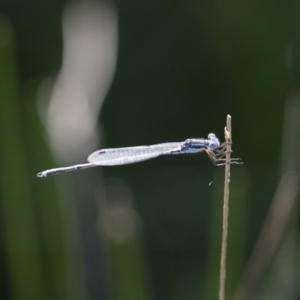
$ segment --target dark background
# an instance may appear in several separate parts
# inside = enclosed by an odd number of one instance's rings
[[[0,213],[1,222],[0,277],[1,299],[186,299],[216,299],[218,294],[223,188],[223,169],[212,166],[205,154],[163,157],[138,164],[111,168],[99,168],[42,179],[36,177],[36,172],[68,162],[55,161],[51,153],[46,131],[37,112],[37,94],[44,79],[57,77],[63,60],[63,43],[62,20],[72,1],[2,1],[0,5]],[[117,1],[113,3],[118,14],[119,38],[115,73],[99,117],[102,149],[180,141],[193,137],[205,137],[212,131],[223,141],[227,114],[232,115],[234,156],[243,158],[244,166],[232,166],[226,299],[232,299],[261,228],[279,182],[285,171],[292,170],[298,175],[299,110],[300,4],[296,1],[160,1]],[[254,299],[299,299],[299,240],[297,207],[293,206],[283,233],[275,233],[280,242],[257,287],[252,289]],[[286,131],[290,128],[290,139],[286,139]],[[284,152],[285,146],[295,152]],[[285,165],[283,157],[291,158]],[[81,162],[91,153],[85,153]]]

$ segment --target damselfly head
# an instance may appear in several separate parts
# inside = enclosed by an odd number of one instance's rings
[[[220,145],[219,139],[218,139],[214,133],[210,133],[208,136],[208,147],[212,150],[213,150],[217,149]]]

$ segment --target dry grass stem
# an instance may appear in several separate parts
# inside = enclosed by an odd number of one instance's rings
[[[226,155],[225,176],[224,193],[223,214],[222,237],[221,255],[220,266],[219,294],[219,300],[225,300],[225,290],[226,268],[227,245],[228,227],[228,222],[229,200],[229,193],[230,171],[231,147],[232,142],[231,129],[231,116],[227,114],[227,125],[225,128],[225,138],[227,143],[226,148]]]

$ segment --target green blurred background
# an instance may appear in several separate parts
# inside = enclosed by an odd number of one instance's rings
[[[193,137],[205,137],[212,131],[222,140],[227,113],[232,116],[234,157],[243,157],[244,166],[232,166],[226,294],[226,299],[248,299],[235,294],[238,289],[246,290],[249,299],[300,299],[299,277],[300,258],[298,206],[300,133],[300,26],[299,22],[300,2],[294,1],[137,1],[0,1],[0,255],[0,299],[152,300],[171,300],[217,299],[218,292],[224,169],[212,166],[206,155],[189,155],[159,158],[134,165],[98,168],[41,179],[36,177],[36,173],[46,169],[84,162],[89,154],[98,149],[181,141]],[[256,260],[250,262],[251,276],[242,284],[242,277],[269,210],[276,201],[267,229],[263,232]],[[287,177],[280,190],[277,184]],[[289,186],[289,178],[296,183]],[[276,189],[278,197],[273,201]],[[285,218],[278,212],[286,212]]]

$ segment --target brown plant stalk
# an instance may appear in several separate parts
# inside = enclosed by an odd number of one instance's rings
[[[232,142],[231,137],[231,116],[227,114],[227,125],[225,128],[225,139],[227,143],[226,148],[226,154],[225,177],[224,191],[223,214],[222,237],[221,255],[220,264],[219,294],[219,300],[225,300],[225,290],[226,268],[227,244],[228,228],[228,224],[229,202],[229,193],[230,171],[231,147]]]

